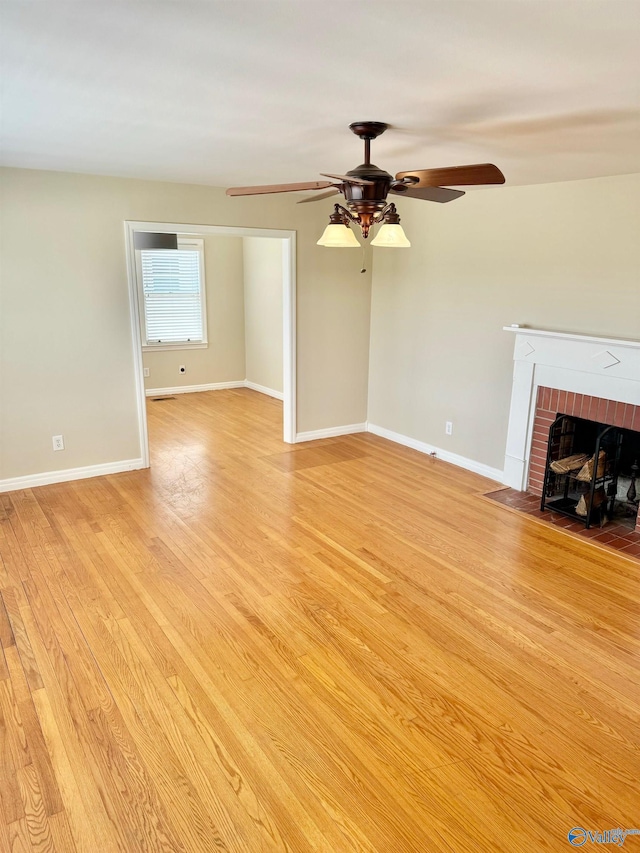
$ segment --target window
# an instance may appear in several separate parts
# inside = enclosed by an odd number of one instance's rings
[[[207,347],[204,260],[203,240],[194,239],[179,239],[177,249],[142,249],[137,252],[143,347],[161,349]]]

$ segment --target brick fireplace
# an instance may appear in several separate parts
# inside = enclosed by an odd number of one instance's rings
[[[542,494],[549,428],[559,413],[629,430],[640,432],[640,341],[613,339],[513,326],[504,329],[515,334],[513,386],[505,459],[504,482],[520,492],[528,491],[538,495]]]
[[[549,431],[550,426],[558,415],[563,414],[629,430],[640,432],[640,406],[620,402],[578,393],[565,391],[538,385],[530,452],[527,490],[538,496],[542,495],[543,489]],[[640,514],[636,520],[636,530],[640,533]]]

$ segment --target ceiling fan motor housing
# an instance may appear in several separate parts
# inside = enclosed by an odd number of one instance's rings
[[[375,216],[386,206],[387,196],[394,178],[387,172],[370,163],[365,163],[347,172],[348,176],[364,179],[373,182],[366,185],[345,183],[343,191],[348,209],[357,216],[361,225],[363,236],[366,238]]]

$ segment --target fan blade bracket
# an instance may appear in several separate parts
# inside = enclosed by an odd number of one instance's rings
[[[503,174],[495,165],[486,163],[442,168],[416,170],[399,172],[396,176],[396,180],[403,181],[407,178],[415,178],[414,187],[424,187],[471,186],[476,185],[505,184],[505,178]]]
[[[226,195],[235,197],[239,196],[263,194],[327,189],[334,187],[333,183],[325,181],[315,181],[310,182],[257,186],[235,187],[226,189]]]
[[[328,177],[333,178],[342,182],[343,183],[349,183],[359,185],[371,185],[375,184],[375,181],[364,179],[359,178],[347,175],[341,175],[325,173],[321,173],[323,177]]]

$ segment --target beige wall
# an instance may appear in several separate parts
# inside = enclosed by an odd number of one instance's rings
[[[372,295],[369,408],[370,422],[502,470],[503,466],[512,377],[513,336],[500,330],[511,324],[640,339],[640,175],[526,187],[503,187],[467,193],[464,199],[442,206],[409,199],[398,204],[412,249],[375,251]],[[446,420],[454,421],[453,436],[445,436]]]
[[[7,169],[1,171],[1,345],[0,479],[141,457],[137,426],[123,222],[127,220],[228,225],[296,230],[298,239],[297,276],[298,340],[298,431],[305,431],[366,420],[370,277],[360,275],[357,252],[334,252],[315,245],[327,218],[327,204],[296,205],[297,197],[282,196],[230,199],[218,188],[50,172]],[[51,435],[64,434],[67,450],[53,453]]]
[[[246,379],[254,383],[279,392],[283,391],[283,247],[281,239],[243,238]]]
[[[297,229],[298,387],[298,431],[364,422],[367,410],[367,380],[370,357],[369,421],[497,468],[502,468],[511,385],[513,337],[500,330],[509,323],[640,338],[640,175],[550,185],[482,190],[446,206],[403,199],[400,213],[413,247],[407,251],[376,250],[372,303],[369,273],[361,276],[359,253],[324,249],[315,245],[328,216],[324,204],[298,206],[290,196],[230,199],[218,188],[12,169],[2,171],[0,347],[0,479],[139,457],[123,226],[125,219]],[[67,450],[54,454],[50,436],[64,434]],[[444,420],[454,421],[454,435],[444,436]]]
[[[143,365],[150,370],[150,376],[145,379],[145,389],[157,389],[245,380],[244,298],[243,275],[243,237],[207,236],[203,238],[204,244],[208,346],[202,349],[177,349],[162,351],[145,350],[143,354]],[[178,368],[185,365],[186,373],[181,375]]]

